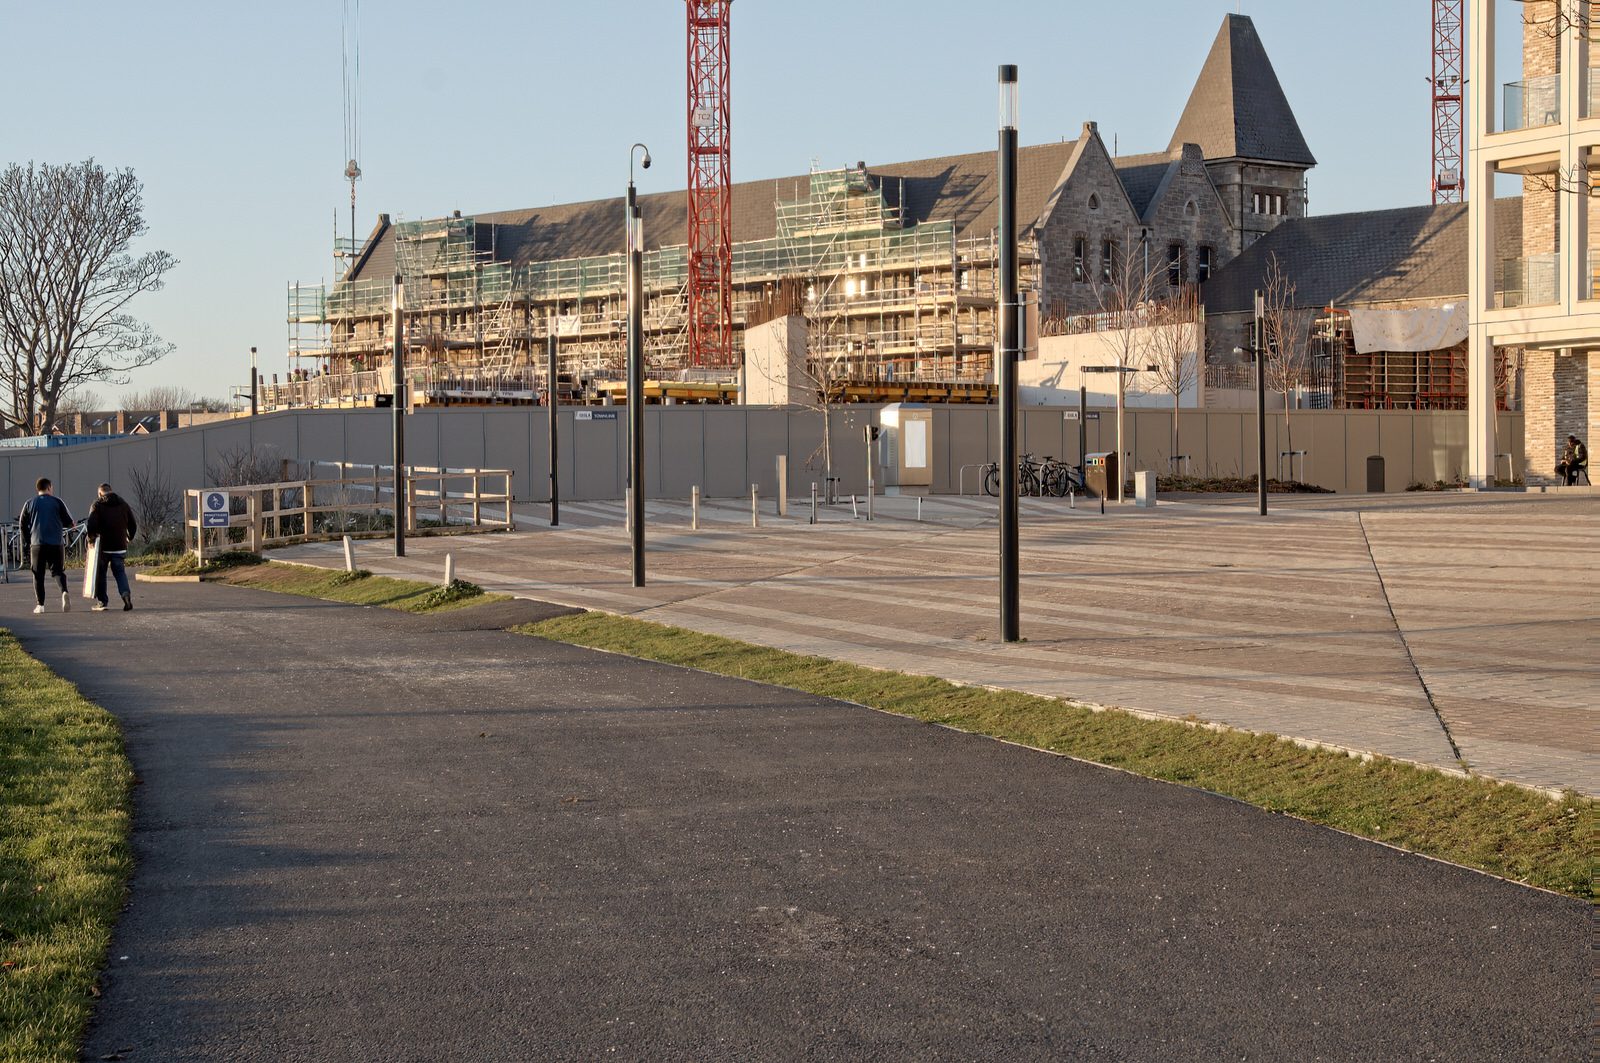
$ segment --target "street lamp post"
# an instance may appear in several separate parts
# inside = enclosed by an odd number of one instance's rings
[[[546,397],[548,444],[548,473],[550,497],[550,526],[559,526],[558,437],[558,396],[557,381],[558,353],[556,329],[556,316],[553,310],[547,317],[547,392]]]
[[[1264,305],[1262,291],[1256,290],[1255,295],[1255,309],[1249,349],[1236,347],[1233,354],[1237,357],[1249,352],[1255,360],[1255,375],[1258,465],[1258,499],[1259,515],[1266,516],[1268,512],[1268,492],[1265,466],[1267,451],[1265,424],[1265,346],[1263,332]]]
[[[257,359],[257,348],[253,346],[250,349],[250,360],[251,364],[250,375],[250,413],[253,418],[258,414],[258,382]]]
[[[1017,66],[999,66],[998,219],[998,261],[999,333],[996,353],[1000,411],[1000,625],[1002,642],[1020,641],[1020,593],[1018,443],[1019,398],[1015,364],[1018,342],[1018,278],[1016,216],[1016,176],[1018,148],[1017,111]]]
[[[407,515],[404,432],[405,393],[404,338],[404,284],[402,276],[397,272],[394,276],[392,321],[393,343],[393,383],[392,406],[393,441],[393,487],[395,533],[394,538],[395,557],[404,557],[406,549],[405,538]]]
[[[642,335],[642,224],[637,203],[633,167],[636,155],[642,150],[641,166],[647,170],[651,164],[649,149],[639,142],[630,148],[630,170],[626,196],[627,270],[628,295],[627,358],[627,397],[629,428],[629,471],[628,490],[632,586],[645,587],[644,426],[644,385]]]

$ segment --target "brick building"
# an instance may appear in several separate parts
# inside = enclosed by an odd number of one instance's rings
[[[416,402],[533,401],[543,392],[546,338],[554,334],[560,363],[557,389],[580,401],[620,396],[625,341],[621,201],[605,200],[520,211],[397,223],[384,216],[333,287],[289,286],[290,353],[301,369],[263,389],[266,406],[361,404],[392,388],[390,321],[392,277],[404,277],[409,389]],[[807,356],[826,361],[845,398],[986,401],[992,397],[997,245],[994,152],[882,165],[867,164],[733,186],[735,348],[742,352],[744,327],[789,312],[827,324],[811,331]],[[1200,283],[1277,224],[1306,215],[1306,171],[1315,164],[1251,19],[1226,16],[1166,151],[1114,158],[1091,121],[1077,139],[1024,147],[1019,160],[1018,218],[1024,288],[1033,292],[1045,323],[1095,315],[1097,292],[1121,258],[1154,264],[1167,288]],[[739,366],[700,366],[687,348],[684,192],[640,196],[645,238],[644,313],[648,397],[725,400],[737,393]]]

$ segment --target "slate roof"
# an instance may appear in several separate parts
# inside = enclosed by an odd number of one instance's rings
[[[1139,155],[1115,157],[1113,162],[1137,214],[1142,218],[1146,213],[1166,174],[1179,159],[1171,151]]]
[[[1186,142],[1199,144],[1208,160],[1237,158],[1286,163],[1309,167],[1316,164],[1253,23],[1247,15],[1227,15],[1172,138],[1170,149],[1176,149]]]
[[[1255,289],[1264,287],[1271,257],[1276,254],[1282,270],[1297,287],[1297,304],[1305,307],[1346,306],[1397,301],[1426,300],[1446,301],[1467,296],[1468,220],[1465,204],[1448,204],[1294,219],[1284,222],[1222,268],[1201,290],[1207,314],[1250,312]],[[1497,238],[1509,246],[1521,246],[1521,198],[1497,200]]]
[[[867,168],[872,177],[888,186],[886,196],[892,202],[903,195],[906,221],[954,220],[958,236],[986,235],[997,225],[996,156],[993,150]],[[477,223],[495,225],[495,259],[516,264],[622,252],[623,198],[618,198],[474,215]],[[735,242],[768,239],[777,236],[776,203],[779,198],[791,199],[806,193],[810,175],[736,183],[732,188],[732,229]],[[1076,141],[1063,141],[1020,148],[1018,166],[1018,229],[1022,234],[1038,219],[1073,153]],[[681,190],[639,196],[647,250],[680,245],[686,241],[687,193]],[[387,278],[394,273],[393,227],[379,227],[376,243],[356,262],[355,278]]]

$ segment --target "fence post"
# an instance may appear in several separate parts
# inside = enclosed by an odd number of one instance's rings
[[[777,516],[782,517],[787,515],[787,454],[779,454],[776,458],[777,495],[776,510]]]
[[[811,511],[809,523],[813,525],[817,523],[818,491],[818,484],[815,482],[811,482]]]

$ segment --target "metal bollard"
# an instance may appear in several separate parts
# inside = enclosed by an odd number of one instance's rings
[[[697,484],[692,487],[691,500],[691,530],[698,530],[699,524],[700,498],[700,488]]]
[[[632,502],[632,496],[631,492],[627,492],[624,497],[625,503],[625,530],[631,534],[633,525]]]
[[[873,520],[874,496],[874,484],[870,476],[867,483],[866,496],[866,505],[867,511],[866,518],[869,522]]]
[[[757,485],[752,484],[751,489],[751,523],[752,527],[759,527],[759,494]]]
[[[343,537],[343,547],[345,563],[345,571],[350,572],[355,571],[354,549],[352,539],[348,534]]]
[[[818,484],[815,482],[811,482],[811,513],[809,523],[813,525],[817,523],[818,495]]]
[[[1069,486],[1068,496],[1069,502],[1069,509],[1075,509],[1075,491]]]
[[[860,515],[857,506],[857,496],[853,493],[851,497],[852,513],[853,519],[859,519]]]
[[[922,496],[917,496],[917,515],[916,520],[921,523],[922,519]]]

